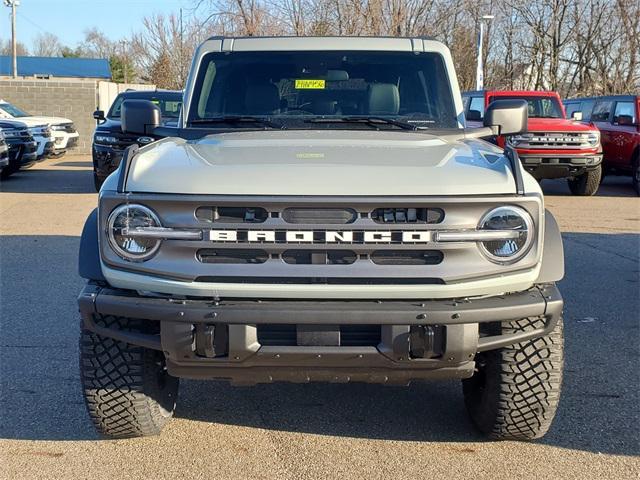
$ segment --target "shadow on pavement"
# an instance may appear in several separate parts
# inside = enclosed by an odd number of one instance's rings
[[[566,367],[561,405],[551,431],[540,443],[569,449],[625,455],[640,455],[639,389],[639,268],[640,234],[615,235],[570,233],[564,235],[567,273],[560,286],[565,299]],[[97,438],[86,415],[80,391],[77,360],[78,317],[75,297],[84,283],[76,274],[77,237],[53,236],[1,236],[0,257],[2,303],[0,307],[0,438],[35,440],[93,440]],[[222,382],[183,381],[176,416],[189,420],[282,431],[399,441],[466,442],[482,441],[467,418],[458,381],[417,383],[407,388],[372,385],[284,384],[232,387]]]
[[[92,161],[64,161],[62,162],[58,162],[54,164],[53,165],[53,166],[60,167],[93,168],[93,164]]]
[[[637,194],[633,187],[630,176],[616,176],[610,175],[605,177],[595,196],[608,197],[637,197]],[[571,192],[568,187],[566,179],[556,179],[554,180],[542,180],[541,185],[544,195],[549,196],[572,196]]]
[[[31,169],[18,171],[12,175],[7,179],[0,182],[0,192],[19,193],[38,193],[73,194],[78,193],[82,194],[91,193],[96,193],[94,186],[92,172],[91,170],[71,169],[41,169],[36,167]],[[75,165],[79,162],[71,162]]]

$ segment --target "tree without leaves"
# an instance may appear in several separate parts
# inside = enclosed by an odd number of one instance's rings
[[[59,38],[55,35],[49,32],[45,32],[37,35],[34,40],[33,45],[33,55],[43,57],[56,57],[61,56],[63,46]]]
[[[475,84],[476,40],[481,15],[492,13],[496,16],[489,24],[484,46],[486,88],[531,89],[555,89],[565,96],[636,92],[640,89],[640,0],[195,0],[187,13],[181,43],[177,16],[145,18],[142,30],[132,38],[131,53],[144,79],[151,80],[150,71],[163,54],[170,59],[171,86],[182,89],[190,59],[197,44],[210,35],[354,35],[431,36],[450,46],[461,89],[473,89]]]

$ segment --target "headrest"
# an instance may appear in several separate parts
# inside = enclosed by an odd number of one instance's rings
[[[253,115],[265,115],[278,113],[280,108],[280,98],[278,88],[274,85],[270,83],[264,84],[256,84],[248,86],[245,93],[245,106],[246,114]]]
[[[398,114],[400,105],[399,91],[397,86],[395,84],[383,83],[378,83],[374,84],[370,84],[368,91],[368,115],[394,115]]]
[[[336,114],[337,110],[337,101],[325,100],[318,100],[311,102],[311,110],[314,114],[319,115],[332,115]]]
[[[347,71],[343,70],[327,70],[326,80],[329,81],[345,81],[349,80],[349,75]]]

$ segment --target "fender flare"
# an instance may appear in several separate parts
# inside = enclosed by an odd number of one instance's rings
[[[79,256],[78,261],[78,270],[80,276],[88,280],[107,282],[101,270],[99,245],[98,240],[98,213],[96,207],[89,215],[84,225],[80,242]]]
[[[549,210],[545,210],[545,217],[544,239],[542,261],[541,269],[536,283],[552,283],[561,280],[564,276],[564,253],[562,237],[556,220]]]

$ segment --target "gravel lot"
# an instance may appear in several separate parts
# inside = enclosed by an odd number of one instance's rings
[[[565,322],[567,353],[564,390],[558,415],[550,433],[540,443],[485,442],[473,432],[466,417],[459,382],[415,384],[408,388],[367,385],[269,385],[231,389],[225,383],[183,381],[176,417],[160,437],[120,441],[98,440],[87,418],[80,393],[77,364],[78,317],[75,298],[84,282],[76,274],[76,258],[83,221],[96,203],[89,157],[72,156],[49,160],[2,183],[0,191],[0,478],[93,478],[279,478],[288,479],[315,478],[560,478],[637,479],[640,471],[640,199],[634,195],[628,178],[607,178],[598,197],[571,198],[563,181],[544,182],[548,206],[558,218],[564,236],[567,274],[560,287],[565,298]]]

